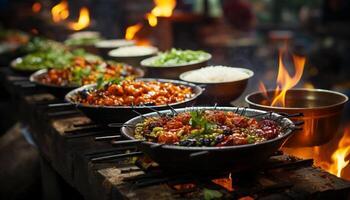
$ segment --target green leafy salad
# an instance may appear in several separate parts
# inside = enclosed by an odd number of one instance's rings
[[[210,54],[203,51],[186,50],[182,50],[173,48],[169,51],[162,53],[161,53],[153,60],[149,64],[153,66],[160,66],[158,67],[165,66],[172,66],[188,64],[200,62],[207,60],[210,58]]]
[[[71,65],[75,57],[83,57],[89,60],[97,60],[101,59],[97,56],[89,53],[81,49],[78,49],[73,51],[69,51],[65,49],[55,48],[57,49],[48,49],[45,51],[40,51],[28,54],[22,58],[15,60],[14,67],[15,69],[28,71],[32,71],[47,68],[54,68],[58,69],[67,67]]]

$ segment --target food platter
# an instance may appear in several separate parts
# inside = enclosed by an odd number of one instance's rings
[[[131,104],[126,106],[124,105],[110,105],[112,106],[104,105],[91,105],[84,103],[79,102],[80,94],[83,94],[90,90],[95,90],[97,85],[96,84],[83,86],[74,90],[70,91],[65,97],[66,101],[74,105],[91,119],[100,122],[104,123],[113,122],[124,122],[133,117],[137,116],[137,113],[146,113],[152,111],[151,109],[159,110],[163,110],[169,108],[169,106],[174,107],[182,107],[194,105],[195,101],[202,93],[203,89],[197,85],[181,81],[174,80],[160,79],[142,78],[144,79],[137,79],[137,81],[150,82],[155,82],[163,84],[170,84],[185,87],[191,88],[193,95],[180,102],[163,104],[164,105],[133,105]]]
[[[228,146],[213,147],[199,146],[184,146],[163,144],[147,141],[140,141],[139,146],[145,153],[162,166],[170,170],[179,170],[212,171],[230,168],[230,170],[238,171],[244,169],[253,169],[261,164],[270,156],[283,145],[283,144],[292,134],[295,127],[293,122],[287,118],[275,113],[270,113],[263,111],[251,109],[232,107],[192,107],[188,108],[175,109],[176,113],[186,112],[197,109],[198,110],[208,110],[231,111],[246,116],[256,116],[255,119],[260,120],[268,118],[277,122],[282,129],[277,137],[258,143]],[[173,115],[173,110],[164,110],[166,111],[155,112],[136,117],[126,122],[121,131],[124,136],[132,140],[135,140],[135,129],[136,125],[148,117],[156,117],[160,114],[164,114]]]

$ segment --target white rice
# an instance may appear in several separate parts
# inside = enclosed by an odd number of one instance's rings
[[[109,56],[114,57],[129,57],[140,56],[144,56],[154,54],[159,50],[155,47],[149,46],[130,46],[128,47],[121,47],[117,49],[115,49],[109,52]]]
[[[112,40],[106,40],[98,41],[95,45],[96,47],[101,48],[116,48],[120,47],[131,46],[135,45],[135,41],[122,39],[116,39]]]
[[[81,32],[77,32],[69,35],[69,38],[75,39],[88,38],[98,38],[100,37],[100,33],[99,32],[91,31],[79,31]]]
[[[191,71],[184,73],[181,77],[181,79],[186,81],[198,83],[219,83],[236,81],[248,78],[252,75],[251,71],[241,68],[236,68],[224,66],[209,66],[200,69]]]

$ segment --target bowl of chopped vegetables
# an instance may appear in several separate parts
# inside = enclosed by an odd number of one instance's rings
[[[39,70],[34,73],[30,76],[30,81],[45,89],[50,92],[54,95],[59,98],[63,97],[70,91],[76,88],[84,85],[93,84],[99,81],[104,80],[109,80],[119,78],[137,78],[143,76],[143,71],[137,68],[121,63],[117,63],[113,61],[92,60],[92,61],[85,59],[81,57],[75,57],[73,63],[68,67],[57,69],[45,69]]]
[[[48,49],[44,51],[40,51],[28,54],[26,56],[20,57],[16,59],[11,62],[11,68],[16,72],[23,74],[29,75],[36,71],[41,69],[52,68],[62,68],[67,67],[73,63],[75,57],[81,57],[85,58],[89,60],[100,60],[100,57],[89,53],[81,49],[79,49],[72,51],[66,49],[56,48],[54,49]]]
[[[155,56],[141,61],[141,65],[144,69],[146,74],[144,75],[147,77],[156,77],[172,79],[178,79],[180,74],[184,72],[200,68],[205,67],[212,56],[208,53],[203,51],[186,50],[176,49],[174,48],[169,51],[163,52]]]
[[[168,110],[149,113],[134,118],[127,121],[121,129],[121,132],[126,138],[138,141],[139,148],[162,167],[175,170],[187,170],[203,171],[229,170],[236,171],[258,168],[270,156],[279,149],[292,134],[295,126],[291,120],[276,113],[271,113],[264,111],[246,108],[230,107],[188,107],[172,110]]]
[[[100,32],[88,31],[82,31],[69,35],[69,36],[65,41],[64,43],[68,46],[73,49],[80,48],[82,48],[89,52],[93,53],[97,53],[98,52],[96,47],[95,46],[96,43],[102,40],[102,38],[99,33]]]

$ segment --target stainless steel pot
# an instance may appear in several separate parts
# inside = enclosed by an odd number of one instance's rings
[[[331,140],[338,130],[340,125],[342,112],[344,105],[348,100],[347,96],[341,93],[333,91],[320,89],[305,89],[302,88],[298,89],[292,89],[287,91],[286,98],[286,107],[278,107],[268,106],[272,103],[270,101],[275,93],[275,90],[271,90],[267,91],[268,99],[264,96],[262,92],[256,92],[248,95],[245,100],[249,105],[250,108],[258,109],[275,112],[292,114],[299,113],[303,113],[304,117],[297,117],[292,120],[300,120],[304,121],[303,130],[300,130],[289,139],[285,145],[291,147],[299,147],[316,146],[324,144]]]

